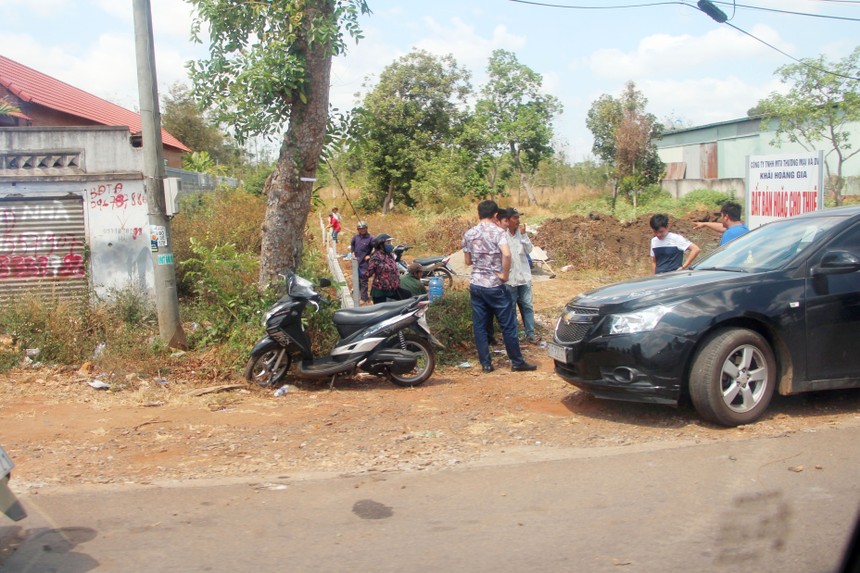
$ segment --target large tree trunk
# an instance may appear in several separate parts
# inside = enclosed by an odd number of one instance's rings
[[[528,176],[525,172],[520,159],[519,152],[513,142],[509,142],[510,148],[514,161],[515,167],[519,175],[521,188],[525,189],[530,205],[537,205],[537,199],[533,192]]]
[[[393,207],[393,201],[395,187],[393,181],[389,183],[389,187],[385,198],[383,202],[382,209],[382,215],[386,215],[390,212]]]
[[[297,48],[305,54],[307,65],[307,83],[305,103],[296,95],[291,102],[289,125],[283,140],[275,170],[266,182],[265,191],[268,198],[266,211],[262,227],[262,242],[259,281],[261,288],[278,281],[278,274],[298,267],[301,262],[304,232],[309,211],[314,182],[324,142],[328,119],[330,75],[332,57],[329,47],[317,42],[309,45],[304,40]],[[315,17],[322,16],[333,18],[333,2],[327,1],[310,3],[303,22],[306,36],[310,21]]]

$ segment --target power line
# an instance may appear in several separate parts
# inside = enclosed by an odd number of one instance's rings
[[[695,7],[692,3],[679,0],[675,1],[649,2],[626,4],[602,5],[577,5],[542,2],[534,0],[508,0],[517,3],[545,7],[580,10],[608,10],[641,8],[670,5],[682,5]],[[860,18],[801,12],[784,10],[751,5],[739,4],[735,2],[724,2],[714,1],[713,4],[719,4],[733,7],[733,17],[735,8],[740,8],[792,15],[837,20],[860,22]],[[816,1],[860,5],[860,0],[818,0]]]
[[[604,10],[621,9],[638,8],[668,5],[684,5],[691,6],[687,2],[679,1],[672,1],[654,2],[634,4],[606,5],[593,6],[589,5],[582,6],[562,4],[557,4],[533,1],[529,0],[508,0],[512,2],[545,7],[568,9],[595,10]]]
[[[800,12],[769,8],[758,6],[740,4],[733,2],[725,2],[713,1],[713,4],[719,4],[728,6],[732,6],[736,8],[745,8],[751,10],[755,10],[792,15],[793,15],[825,19],[849,21],[860,22],[860,18],[838,16],[823,14],[819,14]]]
[[[811,64],[807,61],[801,60],[789,54],[773,45],[758,37],[726,21],[725,24],[732,28],[769,47],[783,55],[808,68],[846,79],[857,81],[860,81],[860,77],[849,76],[836,72]]]
[[[683,1],[669,1],[632,4],[607,5],[600,6],[580,5],[558,4],[542,2],[531,0],[508,0],[517,3],[554,8],[588,10],[602,10],[619,9],[640,8],[667,5],[684,5],[711,16],[699,7]],[[724,23],[739,32],[761,43],[805,67],[846,79],[860,81],[860,78],[846,75],[813,65],[797,58],[762,39],[722,19],[720,23]],[[768,9],[760,7],[742,5],[735,2],[711,2],[711,4],[720,4],[785,13],[795,15],[820,16],[816,15]],[[860,21],[852,18],[839,18],[833,18]]]

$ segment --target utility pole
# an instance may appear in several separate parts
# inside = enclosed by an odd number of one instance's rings
[[[171,348],[187,349],[187,340],[179,318],[178,301],[170,222],[165,213],[163,145],[161,134],[161,122],[158,99],[150,0],[133,0],[137,71],[138,78],[144,161],[144,181],[150,229],[151,259],[153,264],[157,314],[161,339]]]

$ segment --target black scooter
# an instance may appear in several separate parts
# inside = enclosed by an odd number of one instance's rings
[[[438,256],[417,258],[412,261],[422,266],[423,274],[422,282],[428,285],[430,278],[438,275],[443,281],[444,286],[447,290],[452,286],[454,277],[457,273],[448,265],[451,255],[446,256]],[[402,257],[405,252],[411,248],[407,245],[397,245],[394,249],[395,260],[400,274],[405,276],[408,266],[406,262]]]
[[[286,276],[287,294],[276,302],[268,311],[263,322],[268,334],[258,341],[252,349],[245,373],[247,379],[261,386],[279,386],[286,376],[294,359],[297,361],[296,377],[333,380],[337,375],[354,373],[358,369],[380,376],[387,376],[397,385],[407,387],[420,385],[432,376],[436,364],[435,347],[443,347],[430,331],[424,315],[429,304],[426,296],[356,308],[336,310],[332,317],[340,337],[330,355],[323,357],[313,357],[311,343],[302,323],[303,310],[309,304],[317,308],[326,301],[315,289],[311,282],[289,271]],[[330,286],[330,281],[321,279],[320,287]]]

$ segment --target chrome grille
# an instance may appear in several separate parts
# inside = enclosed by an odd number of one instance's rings
[[[583,339],[593,325],[597,318],[599,313],[598,309],[586,307],[567,307],[562,317],[559,321],[556,328],[556,337],[560,343],[576,343]],[[565,320],[564,316],[569,316],[569,320]],[[573,316],[569,315],[573,312]]]

